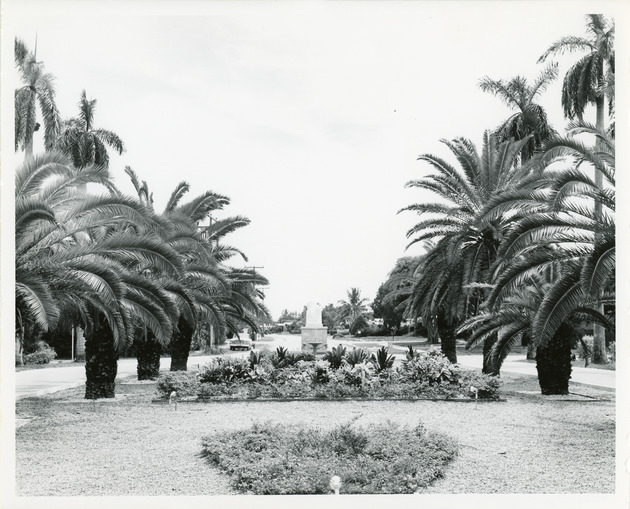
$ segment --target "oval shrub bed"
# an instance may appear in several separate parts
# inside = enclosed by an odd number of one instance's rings
[[[338,476],[341,484],[340,494],[407,494],[416,492],[443,475],[444,467],[458,454],[455,442],[445,435],[429,432],[420,424],[414,428],[400,426],[391,422],[363,427],[355,426],[350,422],[326,431],[320,429],[269,423],[255,424],[249,429],[211,434],[202,439],[202,455],[229,474],[236,489],[242,492],[260,495],[307,494],[323,494],[331,492],[331,477]]]
[[[292,354],[281,348],[272,353],[251,351],[249,359],[217,358],[197,372],[174,372],[162,374],[158,380],[157,389],[160,396],[167,399],[175,390],[178,399],[195,396],[200,400],[251,399],[481,399],[498,400],[499,378],[461,369],[451,363],[436,348],[425,352],[414,352],[411,348],[399,367],[393,368],[393,358],[384,347],[371,357],[363,350],[357,349],[347,352],[345,348],[338,347],[327,353],[323,360],[315,360],[307,354]]]

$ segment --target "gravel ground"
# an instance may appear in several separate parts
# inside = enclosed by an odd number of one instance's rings
[[[329,427],[356,417],[358,423],[393,421],[413,426],[420,420],[430,429],[438,430],[455,438],[460,444],[460,454],[447,469],[446,476],[425,491],[434,494],[539,493],[614,493],[615,408],[613,391],[573,384],[570,397],[541,397],[535,379],[515,376],[504,376],[506,402],[472,403],[382,401],[310,402],[245,402],[179,403],[178,408],[150,401],[154,396],[154,384],[122,383],[117,388],[117,399],[93,402],[82,400],[84,388],[71,389],[40,398],[27,398],[17,402],[16,461],[16,487],[18,496],[85,495],[203,495],[234,494],[228,478],[199,457],[201,437],[218,430],[249,427],[253,422],[276,421]]]

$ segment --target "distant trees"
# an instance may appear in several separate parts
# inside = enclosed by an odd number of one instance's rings
[[[376,296],[371,305],[375,318],[379,318],[383,319],[383,326],[386,331],[394,332],[400,329],[411,292],[414,280],[414,275],[421,261],[421,257],[404,257],[397,260],[396,265],[389,274],[387,280],[378,288]]]

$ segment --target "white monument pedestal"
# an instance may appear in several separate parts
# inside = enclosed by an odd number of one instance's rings
[[[301,340],[302,352],[312,354],[317,358],[323,357],[327,350],[327,328],[322,325],[322,308],[317,303],[311,302],[307,304],[306,322],[305,326],[301,328]]]
[[[301,342],[302,352],[312,354],[317,358],[323,357],[327,350],[327,327],[308,327],[306,326],[301,328]]]

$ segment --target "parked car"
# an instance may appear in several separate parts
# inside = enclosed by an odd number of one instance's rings
[[[236,336],[229,341],[229,346],[230,350],[236,350],[241,349],[248,350],[252,349],[253,343],[248,337],[243,335],[240,338]]]

